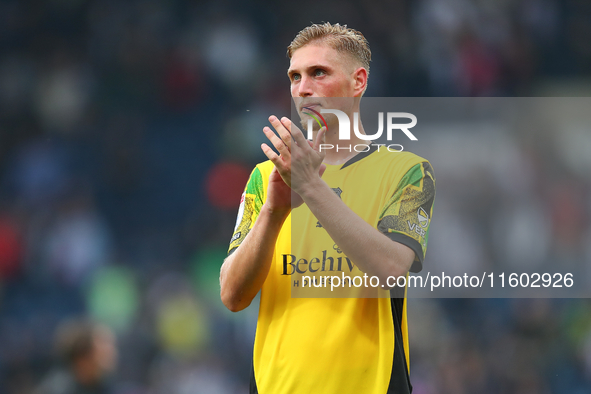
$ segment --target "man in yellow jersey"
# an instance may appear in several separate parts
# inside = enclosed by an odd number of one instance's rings
[[[257,293],[261,291],[259,314],[254,349],[250,392],[265,394],[300,394],[319,393],[359,394],[412,393],[409,376],[405,288],[393,287],[389,279],[420,271],[425,253],[435,193],[435,179],[430,163],[412,153],[373,149],[359,153],[350,147],[368,142],[353,133],[350,140],[339,140],[337,117],[326,116],[326,127],[315,131],[314,142],[308,142],[298,128],[288,119],[272,116],[268,119],[278,135],[266,126],[263,131],[280,155],[265,144],[261,147],[269,160],[256,166],[246,186],[241,203],[237,223],[220,276],[222,302],[232,311],[239,311],[249,306]],[[326,23],[307,27],[298,34],[288,48],[291,94],[303,120],[308,112],[334,107],[336,103],[352,120],[367,85],[371,53],[367,42],[361,33],[342,25]],[[296,275],[316,276],[321,274],[357,276],[365,274],[374,277],[391,292],[391,298],[292,298],[292,291],[305,285]],[[320,149],[331,145],[340,149]],[[359,121],[358,130],[365,134]]]

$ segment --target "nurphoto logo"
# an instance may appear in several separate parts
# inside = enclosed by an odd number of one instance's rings
[[[308,119],[307,126],[307,139],[313,140],[313,120],[315,120],[319,127],[325,127],[328,132],[328,125],[322,114],[331,114],[335,115],[338,121],[339,133],[339,140],[351,140],[351,123],[349,118],[345,112],[335,109],[326,109],[322,108],[319,112],[309,107],[302,108],[307,110],[306,114],[314,119]],[[416,116],[410,113],[402,112],[386,112],[387,123],[386,128],[386,136],[388,141],[392,141],[393,137],[393,130],[401,130],[410,140],[415,141],[419,140],[408,130],[417,124],[417,120]],[[358,138],[365,141],[373,141],[381,137],[384,131],[384,112],[378,112],[378,129],[376,133],[371,135],[363,134],[359,131],[359,112],[353,112],[353,131]],[[391,144],[386,146],[390,152],[399,152],[403,150],[403,146],[399,144]],[[370,150],[370,145],[361,144],[354,147],[355,151],[362,152]],[[320,151],[336,148],[331,144],[320,144]],[[399,119],[405,118],[410,120],[410,123],[394,123],[394,119]],[[386,144],[371,144],[380,147]],[[397,149],[391,148],[396,147]]]

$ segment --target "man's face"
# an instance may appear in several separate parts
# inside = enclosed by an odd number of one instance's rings
[[[329,99],[333,98],[352,98],[360,93],[355,77],[355,67],[352,60],[347,55],[339,53],[328,45],[318,44],[310,44],[296,50],[292,55],[288,74],[291,84],[291,93],[303,123],[308,119],[302,107],[308,107],[320,112],[320,108],[340,109],[348,113],[353,105],[353,99]],[[326,120],[330,123],[329,119],[333,116],[328,116]]]
[[[354,93],[354,81],[352,75],[354,68],[350,59],[344,54],[339,53],[334,49],[327,45],[317,44],[319,45],[310,44],[296,50],[292,56],[288,73],[291,83],[291,91],[292,97],[353,97]]]

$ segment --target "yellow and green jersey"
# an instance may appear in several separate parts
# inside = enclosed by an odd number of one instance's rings
[[[272,394],[297,394],[320,393],[359,394],[409,393],[413,390],[409,379],[408,341],[405,288],[394,288],[387,297],[370,298],[330,296],[330,286],[321,290],[316,297],[299,290],[310,290],[310,282],[325,276],[363,276],[353,260],[348,259],[305,205],[293,210],[283,225],[276,242],[273,262],[261,291],[259,314],[253,356],[253,373],[251,377],[251,393]],[[406,245],[415,252],[415,259],[411,272],[420,272],[426,250],[435,193],[435,179],[432,168],[426,160],[407,152],[391,152],[383,148],[358,154],[343,165],[328,165],[322,178],[357,215],[394,241]],[[256,165],[243,194],[236,226],[229,248],[229,254],[238,248],[252,227],[265,200],[269,177],[274,165],[269,161]]]

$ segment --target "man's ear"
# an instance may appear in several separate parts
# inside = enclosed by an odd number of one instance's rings
[[[367,70],[363,67],[358,67],[353,73],[353,81],[354,97],[360,97],[364,92],[366,88],[368,79],[368,75]]]

